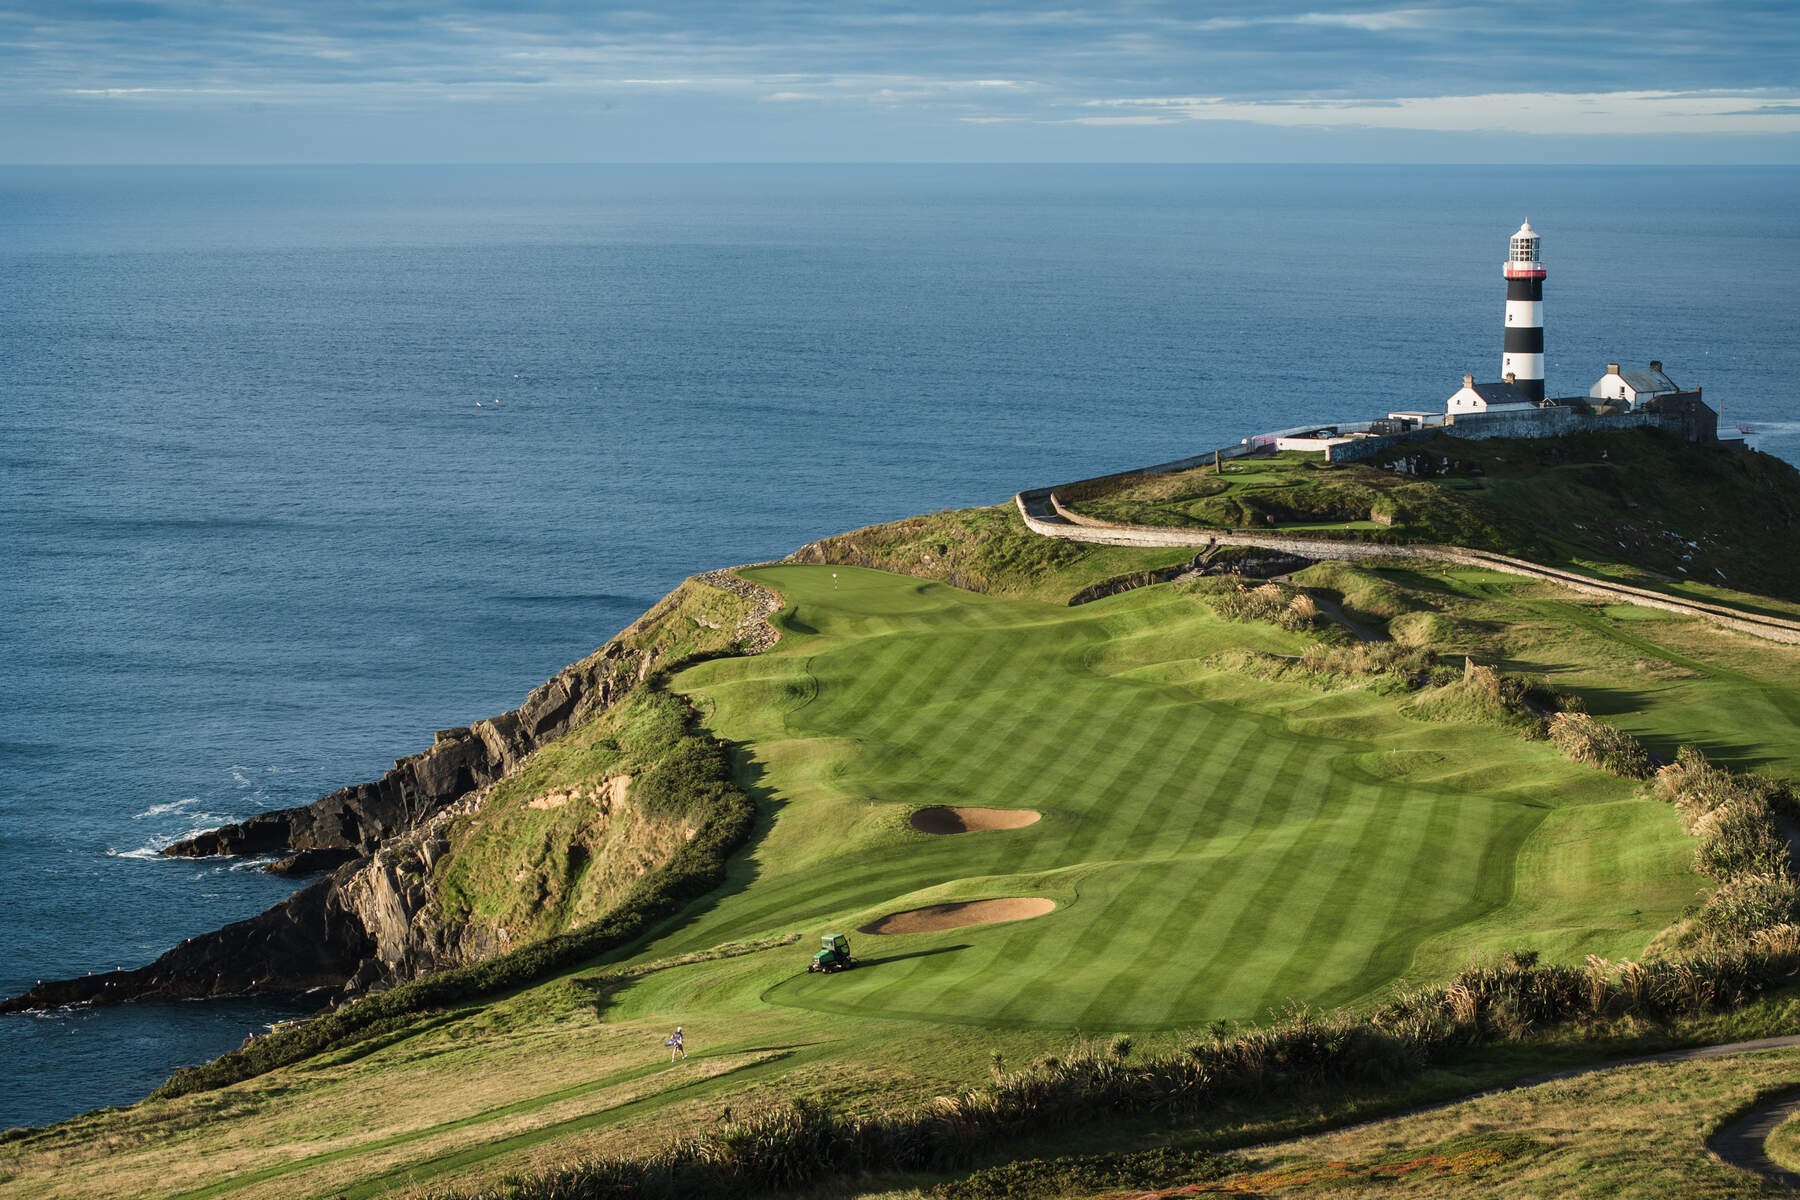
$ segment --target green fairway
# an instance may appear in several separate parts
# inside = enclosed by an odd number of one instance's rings
[[[1676,816],[1618,781],[1564,761],[1546,746],[1482,724],[1425,723],[1400,715],[1401,698],[1267,683],[1208,664],[1229,648],[1295,654],[1306,640],[1263,625],[1225,624],[1189,592],[1155,587],[1076,608],[995,599],[915,579],[850,568],[774,567],[747,573],[785,596],[782,646],[758,658],[707,662],[676,677],[718,733],[746,745],[748,770],[775,814],[738,889],[658,945],[668,953],[781,930],[849,931],[869,968],[831,977],[796,973],[761,992],[768,1003],[849,1013],[1026,1027],[1155,1028],[1261,1015],[1292,1002],[1351,1004],[1412,970],[1454,968],[1470,951],[1525,944],[1562,956],[1634,954],[1700,892]],[[1056,911],[1035,919],[887,938],[853,933],[883,914],[939,902],[1016,896],[1054,899]],[[936,837],[911,830],[910,812],[937,803],[1037,809],[1044,820],[1025,828]]]

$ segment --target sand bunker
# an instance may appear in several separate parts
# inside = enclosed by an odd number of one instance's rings
[[[1030,825],[1040,820],[1040,814],[1033,810],[999,809],[975,807],[930,806],[916,811],[910,817],[912,828],[925,834],[942,835],[957,834],[974,831],[1013,829]]]
[[[1046,915],[1055,909],[1055,902],[1045,898],[1013,897],[969,902],[941,904],[887,915],[859,928],[858,933],[883,935],[931,932],[961,927],[1019,920]]]

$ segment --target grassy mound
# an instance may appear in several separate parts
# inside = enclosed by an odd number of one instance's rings
[[[1012,503],[993,507],[945,511],[861,529],[808,544],[789,557],[788,562],[858,566],[943,581],[960,588],[999,596],[1020,597],[1063,603],[1103,580],[1152,571],[1191,560],[1192,551],[1099,546],[1042,537],[1027,529]]]
[[[639,688],[625,703],[547,747],[525,768],[496,786],[477,814],[457,817],[447,828],[443,865],[431,875],[443,910],[456,925],[502,930],[515,942],[533,941],[579,927],[601,917],[647,873],[656,869],[695,833],[709,788],[728,781],[724,756],[693,735],[685,703],[653,688]]]

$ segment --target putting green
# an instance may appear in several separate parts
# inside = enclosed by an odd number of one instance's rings
[[[675,677],[719,734],[746,746],[746,781],[765,791],[772,819],[725,894],[657,943],[662,954],[775,931],[846,932],[894,912],[950,902],[1026,895],[1054,900],[1056,910],[1032,920],[854,941],[868,968],[826,977],[796,973],[759,993],[765,1002],[860,1014],[1027,1027],[1162,1028],[1224,1018],[1257,1018],[1286,1003],[1353,1004],[1407,972],[1501,945],[1539,945],[1558,956],[1634,954],[1701,892],[1676,816],[1619,781],[1564,761],[1549,747],[1482,724],[1427,724],[1400,715],[1401,697],[1263,682],[1210,662],[1229,649],[1296,653],[1306,642],[1268,626],[1219,622],[1197,598],[1172,587],[1145,589],[1074,609],[995,598],[858,568],[778,567],[745,572],[785,596],[780,647],[760,657],[706,662]],[[910,814],[929,804],[1038,810],[1037,824],[970,837],[935,837],[912,829]],[[1591,834],[1606,844],[1578,854]]]

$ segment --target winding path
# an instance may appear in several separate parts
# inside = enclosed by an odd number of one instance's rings
[[[1072,511],[1060,502],[1052,487],[1020,491],[1014,499],[1026,527],[1043,536],[1096,544],[1172,548],[1205,548],[1228,545],[1262,548],[1319,560],[1388,557],[1432,559],[1542,580],[1577,592],[1613,601],[1706,618],[1721,626],[1780,642],[1800,645],[1800,620],[1774,616],[1705,601],[1682,599],[1648,589],[1593,578],[1496,553],[1442,544],[1391,544],[1189,528],[1140,526],[1101,521]]]
[[[1800,1092],[1792,1092],[1778,1097],[1753,1110],[1714,1135],[1709,1144],[1714,1153],[1729,1164],[1759,1174],[1774,1183],[1792,1190],[1800,1190],[1800,1174],[1783,1167],[1772,1159],[1767,1150],[1767,1142],[1771,1134],[1789,1117],[1800,1110]]]

